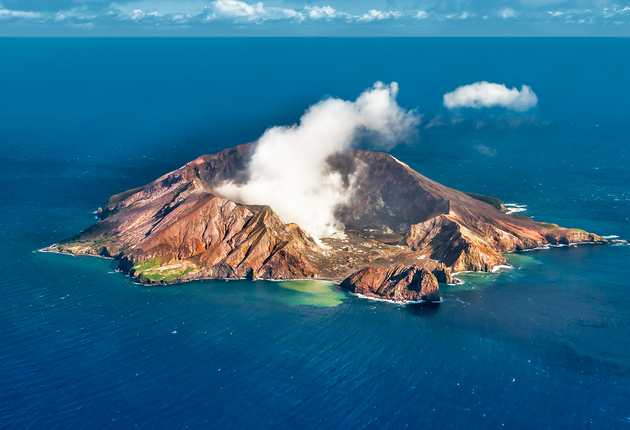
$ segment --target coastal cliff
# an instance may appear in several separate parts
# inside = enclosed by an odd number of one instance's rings
[[[370,297],[387,299],[400,302],[415,301],[423,301],[440,302],[439,284],[435,276],[430,272],[413,264],[410,268],[400,265],[390,268],[382,268],[367,267],[355,273],[344,280],[340,286],[352,292]]]
[[[99,213],[100,221],[77,236],[62,241],[46,250],[65,253],[101,255],[120,259],[119,268],[144,283],[173,283],[205,278],[246,279],[318,279],[333,280],[348,290],[369,296],[399,301],[439,300],[438,282],[453,283],[452,273],[462,271],[491,271],[495,266],[507,264],[502,253],[541,247],[546,245],[590,242],[605,243],[605,239],[594,234],[506,214],[486,202],[428,179],[387,153],[356,151],[340,153],[327,160],[331,171],[338,172],[346,182],[352,176],[355,188],[351,201],[337,208],[335,216],[346,228],[321,241],[312,237],[297,224],[284,222],[269,206],[246,205],[218,196],[215,189],[225,181],[242,182],[247,180],[246,170],[254,144],[246,144],[211,155],[205,155],[142,187],[113,196]]]

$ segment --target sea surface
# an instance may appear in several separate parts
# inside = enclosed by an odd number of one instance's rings
[[[509,254],[513,268],[494,274],[461,274],[462,286],[442,286],[443,302],[438,306],[392,304],[353,296],[328,283],[205,281],[165,287],[141,287],[116,270],[112,260],[41,253],[36,250],[73,235],[95,222],[94,211],[112,195],[147,183],[197,157],[257,139],[269,126],[296,123],[307,107],[328,95],[352,100],[376,81],[399,82],[399,104],[424,115],[417,141],[391,149],[392,154],[426,176],[456,189],[493,196],[522,207],[534,219],[630,240],[630,39],[0,39],[0,297],[0,427],[4,429],[182,429],[186,428],[285,429],[316,428],[371,429],[429,428],[486,429],[630,429],[630,246],[587,245]],[[538,108],[523,115],[500,110],[446,112],[441,97],[460,86],[483,80],[513,86],[529,85],[539,98]]]

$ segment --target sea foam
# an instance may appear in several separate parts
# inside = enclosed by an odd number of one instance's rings
[[[506,213],[507,214],[515,214],[513,213],[523,212],[527,210],[527,205],[523,205],[512,203],[508,203],[503,205],[507,208]]]

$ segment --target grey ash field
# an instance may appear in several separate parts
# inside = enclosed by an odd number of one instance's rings
[[[99,213],[100,221],[76,236],[44,250],[75,254],[99,255],[119,259],[118,268],[146,284],[168,284],[208,278],[235,279],[309,279],[332,280],[352,292],[395,301],[439,301],[439,283],[456,283],[451,273],[465,271],[488,271],[507,262],[501,253],[536,248],[550,244],[589,243],[607,243],[606,239],[582,230],[563,228],[554,224],[535,222],[527,217],[506,214],[499,199],[464,193],[444,186],[421,175],[389,154],[369,151],[340,152],[328,159],[329,169],[339,173],[347,182],[352,174],[357,178],[356,190],[350,203],[337,208],[335,214],[346,229],[318,241],[295,223],[284,223],[270,206],[247,205],[225,199],[215,193],[215,188],[226,181],[242,181],[255,144],[251,143],[225,150],[215,155],[204,155],[142,187],[113,196]]]

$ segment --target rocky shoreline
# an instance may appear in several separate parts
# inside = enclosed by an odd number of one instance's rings
[[[105,207],[97,211],[100,221],[78,235],[43,250],[68,254],[103,256],[119,260],[118,268],[146,285],[170,284],[200,279],[330,280],[354,293],[398,302],[439,301],[439,283],[456,283],[452,273],[466,271],[491,272],[495,267],[507,264],[503,253],[576,243],[608,243],[605,238],[577,229],[569,229],[502,212],[498,200],[474,194],[466,194],[431,181],[388,154],[365,151],[341,153],[329,160],[330,168],[347,180],[352,175],[356,188],[352,201],[336,210],[335,215],[346,228],[326,238],[315,239],[295,223],[286,223],[268,206],[246,205],[217,196],[215,189],[226,180],[239,180],[245,170],[254,144],[246,144],[211,155],[203,156],[145,186],[112,196]]]

